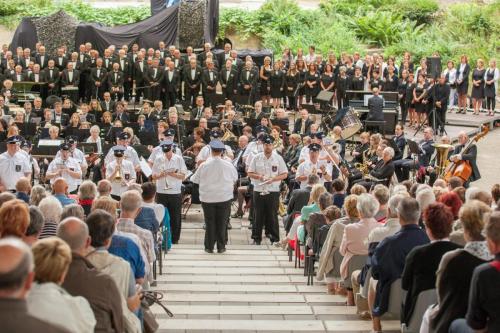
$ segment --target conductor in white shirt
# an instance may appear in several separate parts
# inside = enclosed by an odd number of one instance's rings
[[[211,154],[211,158],[207,160],[199,166],[192,178],[193,183],[199,184],[199,194],[203,209],[206,227],[205,236],[205,252],[209,253],[213,253],[215,242],[217,245],[217,252],[221,254],[225,252],[227,222],[230,216],[231,204],[233,197],[233,193],[234,185],[238,178],[236,169],[231,162],[221,158],[225,148],[224,143],[218,139],[215,139],[210,142]]]

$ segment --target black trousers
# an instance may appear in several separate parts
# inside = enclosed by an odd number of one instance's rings
[[[252,238],[259,243],[262,239],[262,230],[265,225],[266,234],[269,235],[271,242],[275,242],[279,241],[279,227],[277,213],[278,215],[279,198],[280,192],[271,192],[266,195],[261,195],[261,192],[254,191],[252,204],[255,212],[255,218],[252,230]]]
[[[166,108],[171,107],[175,105],[177,94],[175,91],[166,91],[164,94],[164,104]]]
[[[217,250],[221,250],[225,248],[227,233],[226,234],[227,226],[227,222],[230,216],[231,206],[231,200],[223,202],[210,203],[202,202],[202,207],[206,226],[204,243],[205,249],[213,250],[215,243],[217,244]]]
[[[434,129],[435,129],[436,133],[440,132],[440,136],[444,134],[446,119],[447,107],[445,104],[444,106],[440,108],[436,107],[434,112],[435,112],[436,123],[432,125]],[[432,122],[434,122],[434,119],[432,119]]]
[[[406,121],[408,113],[408,105],[407,105],[405,100],[400,100],[399,105],[400,103],[401,115],[401,123],[404,125]]]
[[[163,205],[168,209],[170,216],[170,221],[172,240],[172,244],[177,244],[180,238],[181,230],[181,221],[182,199],[182,194],[167,194],[157,193],[157,202]]]

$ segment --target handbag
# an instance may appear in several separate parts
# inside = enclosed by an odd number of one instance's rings
[[[163,298],[163,294],[155,291],[143,291],[141,297],[141,308],[143,313],[144,331],[146,333],[153,333],[157,331],[159,327],[159,325],[155,317],[150,308],[153,304],[157,304],[164,309],[169,317],[174,317],[173,313],[161,303],[161,299]]]

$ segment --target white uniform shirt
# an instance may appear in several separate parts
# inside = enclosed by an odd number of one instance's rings
[[[306,146],[302,148],[299,157],[299,161],[309,161],[309,147]],[[329,156],[325,149],[321,149],[319,153],[319,159],[321,159],[321,160],[328,157]]]
[[[279,175],[288,172],[286,164],[281,156],[274,152],[273,152],[269,158],[266,157],[264,153],[260,153],[255,156],[251,161],[247,172],[254,172],[258,174],[263,175],[267,178],[271,178]],[[251,179],[253,185],[256,192],[261,192],[265,191],[272,192],[279,192],[280,181],[275,181],[271,183],[264,185],[259,185],[264,182],[261,180]]]
[[[80,165],[81,169],[86,169],[88,165],[86,160],[85,155],[80,149],[76,148],[75,148],[71,154],[71,157],[76,160],[77,160]],[[61,155],[60,151],[58,151],[55,157],[58,158],[59,156],[59,159]],[[79,186],[82,182],[82,179],[80,179],[78,183]]]
[[[69,172],[63,171],[61,177],[65,179],[67,183],[69,192],[73,192],[77,189],[79,184],[81,184],[82,179],[81,175],[82,171],[81,170],[80,163],[74,158],[70,157],[64,162],[61,157],[56,156],[50,163],[48,167],[47,172],[53,173],[58,171],[59,167],[64,164],[66,168],[72,171],[81,173],[79,178],[74,178],[67,173]],[[59,177],[55,177],[50,180],[51,185]]]
[[[219,157],[211,158],[202,164],[201,164],[191,179],[194,183],[199,184],[199,194],[201,202],[212,203],[221,202],[225,202],[233,198],[234,183],[238,180],[238,175],[235,167],[228,161]]]
[[[128,186],[123,184],[124,181],[128,183],[132,180],[136,180],[136,172],[133,165],[131,161],[123,159],[122,162],[122,167],[121,172],[123,181],[115,181],[111,180],[112,188],[111,194],[117,196],[121,196],[121,194],[128,190]],[[106,171],[106,175],[109,176],[113,174],[117,165],[116,160],[114,160],[107,164]]]
[[[203,146],[196,158],[196,162],[209,160],[211,157],[211,149],[209,145],[204,145],[206,146]],[[231,161],[231,159],[229,155],[233,156],[234,155],[232,150],[230,146],[226,145],[225,146],[225,151],[223,154],[223,159]]]
[[[316,168],[319,179],[319,184],[324,184],[325,180],[325,175],[322,174],[320,167],[324,165],[327,174],[331,176],[333,167],[331,161],[322,160],[318,160],[317,163],[313,163],[309,160],[306,160],[298,166],[296,174],[296,178],[302,176],[309,176],[312,172]],[[300,183],[300,188],[303,189],[307,187],[307,179]]]
[[[187,174],[187,168],[184,161],[183,157],[173,154],[170,160],[166,158],[165,154],[164,154],[156,158],[152,168],[153,174],[158,174],[165,170],[169,171],[173,171],[178,170],[176,171],[185,175]],[[156,189],[157,193],[168,194],[180,194],[181,192],[182,180],[171,176],[166,176],[156,180]],[[168,189],[164,189],[167,187],[166,182],[168,183]]]
[[[21,177],[25,177],[26,173],[31,173],[31,165],[29,159],[25,154],[20,152],[16,152],[13,156],[9,155],[8,152],[5,152],[0,155],[0,180],[7,190],[15,190],[15,186],[17,182]]]
[[[154,147],[148,159],[148,163],[154,163],[155,160],[163,154],[162,148],[161,146],[157,146],[155,147]],[[175,147],[175,154],[182,157],[182,153],[180,149],[177,147]]]
[[[136,167],[140,165],[140,161],[138,155],[136,151],[133,147],[128,146],[125,148],[127,148],[125,152],[124,153],[124,159],[125,159],[132,162],[133,166]],[[105,164],[107,165],[111,162],[116,160],[116,156],[115,158],[114,153],[111,148],[105,158]]]

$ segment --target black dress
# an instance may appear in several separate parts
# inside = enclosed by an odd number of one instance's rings
[[[365,80],[363,76],[361,74],[359,77],[353,76],[351,77],[349,87],[350,90],[363,91],[364,89],[364,84]]]
[[[334,82],[334,76],[332,72],[330,75],[326,74],[322,74],[320,80],[324,87],[326,88],[330,86],[330,84]],[[332,92],[334,90],[334,86],[327,90]],[[323,90],[323,88],[320,89]]]
[[[298,95],[301,96],[305,95],[305,84],[306,76],[308,72],[306,69],[303,69],[303,70],[299,72],[299,81],[297,81],[301,84],[301,88],[299,90]]]
[[[461,83],[457,83],[457,92],[460,96],[461,95],[467,94],[468,90],[469,79],[470,67],[468,64],[465,64],[462,74],[460,71],[460,63],[457,68],[457,74],[456,72],[457,82],[461,73],[462,75],[462,81]]]
[[[422,103],[424,99],[422,99],[418,101],[415,101],[414,105],[415,107],[415,111],[418,113],[425,113],[426,111],[426,104],[424,104]],[[424,92],[425,90],[425,86],[419,86],[418,83],[415,87],[415,94],[417,98],[421,96]]]
[[[272,71],[270,77],[269,81],[270,83],[270,90],[271,88],[270,94],[272,98],[280,98],[283,96],[284,78],[284,73],[280,70],[276,71]]]
[[[309,97],[315,98],[319,92],[320,90],[319,78],[320,78],[318,73],[316,71],[315,73],[311,73],[308,71],[305,76],[305,89],[306,99],[311,98]],[[311,87],[307,84],[309,82],[316,82],[316,84]]]
[[[477,86],[473,84],[471,93],[471,97],[477,99],[483,99],[484,97],[484,82],[485,69],[480,70],[480,69],[475,68],[472,75],[472,80],[475,81],[480,81],[479,86]]]
[[[284,91],[285,89],[285,95],[288,97],[293,97],[299,82],[299,73],[294,74],[290,73],[285,76],[285,86]]]
[[[388,75],[384,78],[386,78],[383,85],[383,90],[385,91],[389,91],[393,92],[398,90],[398,80],[397,75],[394,74],[392,77]]]
[[[493,81],[491,84],[486,84],[485,82],[484,89],[484,96],[486,97],[493,98],[496,96],[495,85]],[[487,71],[486,69],[486,81],[490,81],[494,79],[495,73],[495,69],[491,70],[490,67]]]
[[[262,96],[266,96],[270,95],[270,92],[268,88],[270,88],[270,84],[269,80],[271,73],[272,70],[270,69],[265,69],[264,67],[263,72],[263,76],[264,76],[269,79],[267,80],[261,78],[260,81],[260,95]]]

